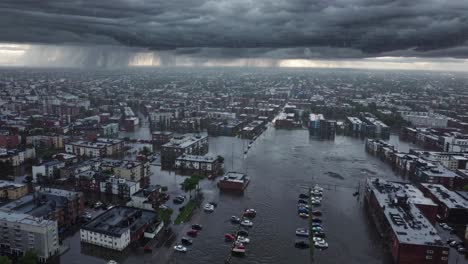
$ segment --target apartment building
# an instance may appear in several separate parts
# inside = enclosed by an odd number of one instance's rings
[[[1,180],[0,183],[0,199],[5,200],[15,200],[24,196],[28,193],[28,188],[26,184],[16,183],[8,181],[5,181]]]
[[[28,251],[34,251],[42,262],[46,262],[51,257],[55,255],[59,252],[59,247],[58,228],[57,221],[47,220],[35,217],[27,214],[19,213],[4,212],[0,211],[0,226],[2,231],[1,234],[0,246],[3,251],[15,255],[21,255]]]

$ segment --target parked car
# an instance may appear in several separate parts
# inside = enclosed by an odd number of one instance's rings
[[[235,240],[237,238],[233,235],[228,233],[227,232],[224,236],[226,242],[230,242]]]
[[[448,225],[449,224],[444,223],[440,223],[440,225],[443,229],[451,231],[454,229],[452,228]]]
[[[305,249],[310,247],[309,243],[303,240],[300,240],[295,242],[295,246],[296,248]]]
[[[187,237],[182,237],[181,239],[181,243],[184,245],[191,245],[193,244],[193,240],[186,238]]]
[[[192,229],[200,231],[201,229],[202,231],[202,225],[198,224],[194,224],[190,227],[192,227]]]
[[[167,206],[167,205],[163,204],[159,206],[159,209],[166,210],[170,208]]]
[[[175,251],[184,253],[187,252],[187,248],[181,245],[178,245],[174,246],[174,249]]]
[[[189,230],[186,234],[191,237],[197,237],[198,233],[198,231],[196,230]]]
[[[212,205],[208,203],[209,204],[205,204],[204,209],[204,211],[209,212],[213,212],[215,209],[216,208]]]
[[[241,236],[246,237],[249,235],[247,231],[243,230],[239,230],[237,233],[237,236]]]
[[[103,205],[103,203],[99,201],[98,201],[94,204],[94,208],[97,209],[101,208]]]

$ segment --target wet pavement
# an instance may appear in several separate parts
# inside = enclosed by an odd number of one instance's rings
[[[402,180],[393,173],[389,166],[364,151],[364,140],[338,135],[334,141],[322,141],[311,138],[306,130],[276,130],[271,127],[256,140],[246,155],[242,154],[250,141],[236,138],[222,137],[210,138],[210,152],[225,156],[225,171],[234,170],[247,173],[252,179],[243,196],[220,193],[214,181],[204,180],[201,184],[206,202],[213,201],[219,203],[214,213],[197,212],[188,224],[176,226],[176,230],[183,234],[188,230],[191,223],[198,223],[205,226],[186,254],[174,253],[171,248],[156,249],[153,253],[144,254],[141,248],[127,251],[121,255],[105,254],[106,250],[98,249],[93,251],[81,249],[78,235],[68,240],[72,249],[61,257],[62,263],[104,263],[111,258],[123,263],[224,263],[224,259],[228,256],[230,244],[224,242],[224,234],[237,228],[228,221],[232,215],[238,215],[246,208],[255,208],[258,213],[253,226],[249,232],[251,242],[247,247],[247,255],[242,258],[233,258],[231,263],[312,263],[310,251],[294,248],[296,227],[307,227],[307,221],[297,217],[297,205],[298,195],[308,187],[318,184],[325,188],[323,201],[321,207],[329,248],[323,251],[315,250],[314,263],[390,263],[389,254],[366,215],[362,203],[353,194],[367,177],[373,176],[396,180]],[[168,186],[171,198],[181,193],[179,185],[184,178],[173,173],[160,170],[159,166],[152,166],[152,183]],[[407,144],[392,136],[391,141],[397,142],[402,151],[408,148]],[[174,217],[179,212],[176,207]]]

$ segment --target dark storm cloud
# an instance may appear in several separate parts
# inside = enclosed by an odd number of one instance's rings
[[[398,56],[410,54],[429,57],[449,57],[468,58],[468,1],[464,0],[253,0],[84,0],[50,0],[46,1],[26,0],[1,0],[0,5],[0,42],[56,44],[92,44],[119,45],[156,50],[175,50],[170,53],[193,57],[235,58],[240,57],[297,58],[357,58],[383,56],[387,54]]]

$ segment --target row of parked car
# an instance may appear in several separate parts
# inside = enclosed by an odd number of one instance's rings
[[[322,224],[322,218],[321,220],[322,212],[319,210],[311,210],[309,203],[314,207],[317,207],[321,205],[323,193],[323,188],[317,185],[310,190],[310,193],[306,194],[303,193],[299,194],[298,207],[298,214],[300,218],[306,219],[310,219],[311,226],[307,228],[296,228],[296,236],[308,238],[312,235],[312,243],[315,248],[324,249],[328,248],[328,244],[325,240],[325,235]],[[300,239],[295,241],[295,247],[304,249],[310,247],[309,243],[310,239],[304,240],[305,239]]]
[[[187,237],[182,237],[181,240],[181,244],[175,245],[174,248],[175,251],[184,253],[188,251],[188,246],[190,246],[193,244],[193,240]],[[194,238],[198,236],[198,233],[204,228],[199,224],[194,224],[191,227],[191,231],[190,229],[187,233],[186,232],[187,236]]]

